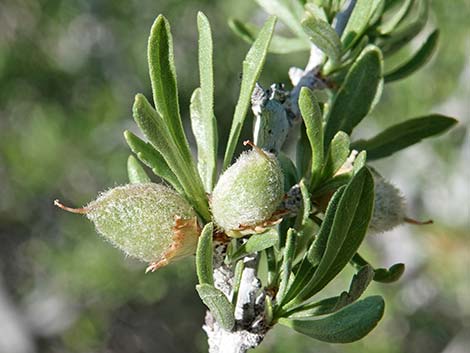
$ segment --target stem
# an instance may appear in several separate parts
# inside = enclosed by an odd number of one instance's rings
[[[243,269],[239,283],[232,266],[226,264],[224,260],[227,248],[227,243],[220,243],[215,245],[213,264],[214,286],[223,292],[231,302],[235,303],[234,313],[236,322],[234,328],[230,331],[222,329],[208,310],[203,328],[208,337],[209,353],[244,353],[249,349],[257,347],[263,340],[269,328],[265,315],[265,300],[267,293],[261,286],[261,282],[257,276],[257,270],[259,258],[258,254],[248,255],[243,260]],[[312,89],[317,86],[324,86],[323,81],[317,77],[318,67],[324,60],[324,55],[316,47],[312,46],[309,60],[305,70],[295,69],[295,73],[291,75],[294,86],[287,100],[283,104],[291,123],[302,121],[298,104],[298,100],[301,88],[305,86]],[[248,140],[245,144],[249,144],[255,148]],[[252,102],[257,102],[257,99],[252,99]]]
[[[238,294],[235,306],[235,327],[230,331],[225,330],[219,326],[209,311],[207,312],[203,328],[207,334],[209,346],[209,353],[245,353],[248,349],[257,347],[264,338],[268,328],[265,322],[264,313],[264,306],[265,292],[261,288],[261,282],[257,276],[257,271],[259,256],[255,255],[246,256],[243,260],[244,267],[242,272],[239,286],[237,286],[235,279],[235,272],[232,267],[224,263],[226,245],[217,244],[215,249],[214,262],[214,285],[219,289],[230,299],[234,295],[233,290],[236,290]]]

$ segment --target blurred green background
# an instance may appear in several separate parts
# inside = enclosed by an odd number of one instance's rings
[[[90,0],[0,0],[0,353],[61,352],[140,352],[204,352],[208,348],[201,327],[205,310],[194,290],[195,280],[193,260],[189,259],[144,276],[145,265],[126,258],[99,238],[87,219],[55,209],[51,202],[58,197],[67,204],[80,206],[95,198],[98,192],[126,182],[125,164],[129,152],[122,135],[124,129],[137,130],[130,115],[133,96],[138,92],[151,96],[146,61],[147,36],[154,18],[160,13],[165,14],[172,24],[182,112],[187,126],[190,93],[198,85],[196,12],[203,10],[211,21],[215,42],[216,113],[220,123],[220,142],[225,142],[238,91],[241,62],[249,47],[229,31],[226,21],[231,16],[261,22],[266,17],[252,1]],[[468,0],[434,0],[430,24],[442,28],[439,52],[425,68],[411,78],[386,86],[382,101],[358,131],[357,136],[365,136],[393,123],[433,111],[457,117],[461,124],[447,134],[408,149],[397,156],[380,161],[374,165],[404,192],[408,200],[409,216],[421,219],[434,218],[435,225],[422,227],[406,226],[367,241],[363,250],[375,265],[389,266],[395,262],[405,262],[408,270],[401,281],[393,285],[373,284],[368,292],[385,294],[388,302],[384,319],[370,336],[352,345],[330,345],[317,342],[281,327],[276,327],[256,352],[314,352],[415,353],[426,352],[463,353],[470,345],[470,277],[469,216],[470,144],[468,130],[470,111],[470,6]],[[288,82],[286,71],[291,65],[304,66],[307,60],[307,53],[287,56],[269,55],[261,83]],[[334,283],[337,288],[347,288],[349,281],[345,273]],[[249,137],[249,128],[242,135]]]

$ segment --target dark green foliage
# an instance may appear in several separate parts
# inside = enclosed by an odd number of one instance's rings
[[[345,307],[345,308],[327,317],[316,319],[291,319],[285,318],[278,320],[282,324],[288,326],[299,332],[319,340],[332,343],[348,343],[353,342],[362,338],[372,330],[383,316],[385,303],[382,297],[378,296],[372,296],[358,302]]]
[[[453,118],[437,114],[412,119],[388,128],[379,134],[368,140],[358,140],[352,144],[352,148],[359,150],[366,150],[368,159],[372,160],[386,157],[394,153],[421,141],[422,139],[442,133],[456,124],[458,122]]]

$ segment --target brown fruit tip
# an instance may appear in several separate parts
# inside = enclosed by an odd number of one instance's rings
[[[407,223],[417,225],[426,225],[433,224],[433,220],[421,221],[420,221],[406,217],[405,216],[404,221]]]
[[[264,150],[259,147],[249,140],[245,140],[243,143],[244,147],[245,146],[249,145],[251,147],[259,154],[263,157],[267,159],[269,159],[268,155],[266,154]]]
[[[86,214],[88,213],[88,209],[84,207],[82,208],[72,208],[64,205],[57,199],[55,200],[54,201],[54,205],[68,212],[74,213],[77,214]]]

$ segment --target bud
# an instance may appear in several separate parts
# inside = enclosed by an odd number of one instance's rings
[[[374,209],[369,226],[369,232],[373,234],[380,233],[390,230],[405,222],[406,219],[405,214],[405,201],[400,190],[393,185],[376,172],[372,170],[375,184],[375,198]]]
[[[284,179],[281,167],[276,157],[272,154],[253,146],[253,150],[243,153],[236,162],[225,171],[219,179],[213,191],[211,198],[211,206],[214,222],[228,235],[234,237],[240,237],[244,235],[264,231],[265,227],[275,224],[279,219],[274,214],[283,198],[284,192]]]
[[[114,188],[101,194],[97,199],[81,209],[72,209],[64,206],[56,200],[55,204],[63,209],[76,213],[84,213],[95,224],[97,231],[107,240],[130,256],[151,263],[146,271],[153,271],[179,258],[194,254],[197,244],[199,234],[196,213],[187,201],[175,191],[163,185],[151,183],[131,184]]]

